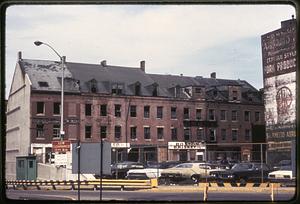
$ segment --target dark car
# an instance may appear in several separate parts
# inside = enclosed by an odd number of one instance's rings
[[[245,163],[244,162],[242,163],[238,163],[234,165],[231,169],[225,171],[221,171],[217,170],[210,171],[210,175],[211,179],[219,181],[237,182],[244,183],[248,181],[261,181],[262,177],[263,177],[264,182],[268,178],[268,174],[271,170],[264,162],[262,165],[262,169],[261,167],[261,163],[253,163],[249,162]]]

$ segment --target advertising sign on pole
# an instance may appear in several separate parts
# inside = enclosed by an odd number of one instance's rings
[[[56,166],[67,165],[68,157],[67,159],[67,154],[55,154],[55,155],[54,159],[55,163]]]

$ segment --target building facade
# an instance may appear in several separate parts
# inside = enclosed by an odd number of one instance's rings
[[[268,163],[275,164],[282,160],[291,160],[295,167],[295,149],[296,127],[296,72],[297,68],[296,33],[297,23],[293,16],[292,19],[281,22],[281,28],[265,34],[261,36],[264,83],[265,116],[268,147]]]
[[[218,79],[215,72],[208,78],[198,76],[192,77],[177,75],[170,75],[148,74],[145,70],[145,61],[141,61],[139,68],[112,66],[107,64],[105,60],[98,64],[87,64],[66,62],[65,66],[64,91],[64,123],[65,139],[74,142],[99,142],[101,138],[110,142],[112,146],[112,162],[129,160],[142,162],[174,160],[190,161],[195,160],[215,160],[224,158],[242,160],[253,160],[253,142],[259,138],[264,141],[264,124],[264,109],[261,91],[257,90],[244,80],[234,80]],[[36,155],[39,162],[48,163],[52,149],[52,141],[59,140],[60,122],[60,106],[61,74],[60,63],[51,61],[22,59],[20,52],[8,101],[7,116],[7,176],[14,176],[15,156]]]

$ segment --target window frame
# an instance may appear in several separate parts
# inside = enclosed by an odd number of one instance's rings
[[[45,102],[41,101],[37,101],[39,102],[36,102],[36,114],[39,115],[45,115]]]

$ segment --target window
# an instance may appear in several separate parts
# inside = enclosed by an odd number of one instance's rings
[[[92,93],[96,93],[97,91],[97,81],[95,80],[91,80],[90,83],[90,90]]]
[[[260,112],[255,112],[255,122],[256,122],[260,121]]]
[[[55,115],[59,115],[60,113],[60,102],[54,102],[53,105],[53,114]]]
[[[237,121],[237,112],[238,111],[234,110],[232,112],[232,121]]]
[[[137,82],[135,86],[135,94],[136,96],[140,96],[140,94],[141,86],[139,82]]]
[[[209,109],[209,120],[215,120],[215,110],[213,109]]]
[[[197,120],[201,120],[202,119],[201,114],[202,116],[202,109],[196,109],[196,118]]]
[[[171,119],[176,119],[177,117],[176,111],[176,107],[171,107]]]
[[[245,129],[245,140],[248,141],[249,141],[251,136],[251,132],[250,129]]]
[[[33,161],[29,161],[29,168],[33,168]]]
[[[250,111],[245,111],[244,114],[244,120],[247,122],[251,121],[250,120]]]
[[[158,89],[157,84],[154,84],[153,87],[152,96],[158,96]]]
[[[91,138],[91,135],[92,131],[91,133],[92,129],[92,126],[90,125],[86,125],[85,128],[85,138]]]
[[[158,129],[157,127],[157,139],[161,140],[162,139],[164,138],[164,128],[159,127]]]
[[[227,111],[225,110],[221,110],[220,115],[220,120],[225,121],[227,120]]]
[[[238,98],[238,92],[236,91],[234,91],[232,92],[233,100],[237,100]]]
[[[40,138],[43,137],[44,137],[44,125],[42,124],[37,124],[36,129],[36,134],[37,132],[36,137]]]
[[[150,106],[144,106],[144,118],[149,118],[150,116]]]
[[[101,140],[102,138],[106,138],[107,136],[107,126],[100,126],[100,136]]]
[[[92,104],[85,104],[85,115],[87,116],[91,116],[92,108]]]
[[[115,139],[118,140],[121,138],[121,126],[115,126]]]
[[[226,139],[226,129],[221,129],[221,140],[225,141]]]
[[[150,127],[144,127],[144,139],[150,139]]]
[[[232,141],[237,141],[238,133],[238,129],[232,129]]]
[[[189,119],[189,108],[184,108],[184,119]]]
[[[137,115],[136,106],[130,106],[130,116],[132,117],[136,117]]]
[[[161,107],[157,107],[157,118],[162,119],[163,117],[163,107],[159,106]]]
[[[18,160],[18,167],[20,168],[24,168],[25,164],[24,166],[24,160]]]
[[[135,125],[134,127],[130,127],[130,138],[132,139],[136,139],[137,137],[137,128]]]
[[[115,116],[117,117],[121,117],[121,105],[117,104],[115,106]]]
[[[184,131],[184,140],[190,140],[191,133],[190,128],[185,128]]]
[[[208,130],[209,135],[209,139],[211,142],[215,142],[216,140],[216,129],[212,128],[209,128],[209,132]]]
[[[176,141],[177,139],[177,128],[172,127],[171,130],[171,139],[172,141]]]
[[[42,87],[49,87],[49,86],[48,82],[42,81],[38,81],[39,86]]]
[[[195,93],[200,94],[201,92],[201,88],[195,88]]]
[[[100,104],[100,115],[103,116],[107,116],[107,105],[106,104],[102,104],[101,106]]]
[[[205,141],[204,134],[204,129],[202,128],[198,128],[197,131],[197,140],[200,141]]]
[[[44,114],[44,102],[37,102],[37,114]]]
[[[121,95],[122,94],[123,86],[122,84],[113,84],[112,87],[112,94],[117,95]]]
[[[60,134],[60,125],[53,125],[53,138],[59,138]]]

